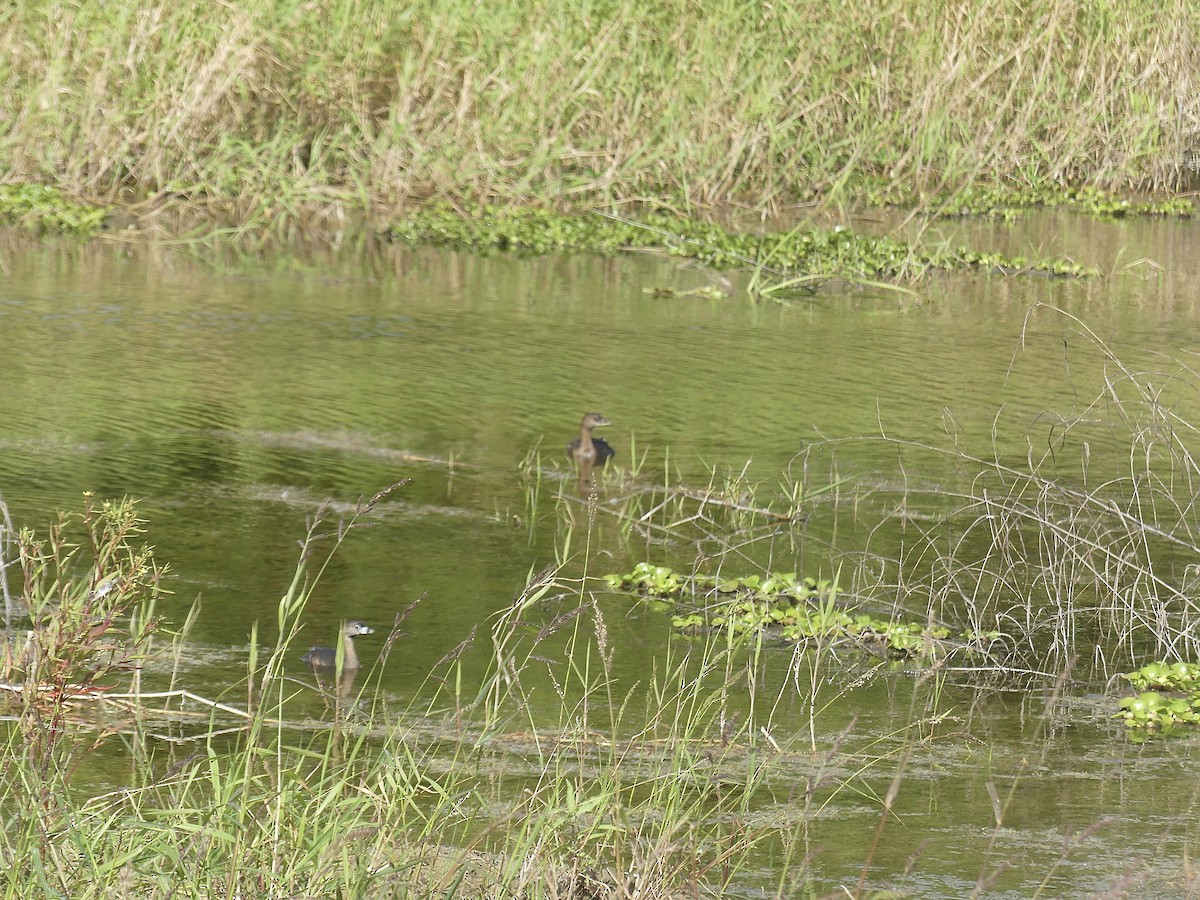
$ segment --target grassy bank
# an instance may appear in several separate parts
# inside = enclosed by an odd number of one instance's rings
[[[423,199],[627,208],[642,201],[669,201],[692,211],[733,204],[770,213],[813,199],[839,203],[940,196],[980,183],[1027,188],[1091,184],[1122,191],[1176,187],[1187,152],[1199,146],[1200,100],[1190,83],[1200,10],[1181,1],[1162,9],[1134,0],[1084,6],[1070,0],[902,3],[880,0],[865,5],[611,2],[578,5],[359,2],[268,0],[233,6],[217,16],[206,2],[105,4],[36,0],[0,14],[0,82],[11,101],[0,114],[0,168],[6,180],[48,184],[98,201],[168,201],[257,222],[291,216],[379,215]]]

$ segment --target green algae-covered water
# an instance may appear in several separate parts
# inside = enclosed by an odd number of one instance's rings
[[[959,491],[975,474],[960,462],[902,470],[882,435],[1016,461],[1055,446],[1055,423],[1089,415],[1111,436],[1088,448],[1089,466],[1118,469],[1125,446],[1097,399],[1121,369],[1160,374],[1179,418],[1200,422],[1200,398],[1182,382],[1200,334],[1194,224],[1173,222],[1104,223],[1049,217],[1012,226],[979,225],[973,239],[1013,254],[1032,244],[1112,272],[1102,279],[979,278],[932,281],[916,298],[877,291],[830,292],[788,305],[662,296],[655,289],[706,285],[705,273],[662,257],[481,257],[369,244],[247,257],[118,243],[17,242],[4,247],[0,307],[5,383],[0,393],[0,493],[19,524],[42,528],[58,509],[77,509],[81,493],[138,496],[158,558],[172,567],[162,614],[176,623],[201,599],[181,678],[214,693],[244,677],[252,627],[272,639],[276,605],[291,578],[307,522],[328,499],[333,519],[389,483],[409,479],[374,510],[322,578],[307,612],[307,634],[326,643],[344,617],[366,619],[383,631],[418,597],[381,677],[381,690],[399,704],[415,696],[438,661],[510,603],[531,572],[554,562],[564,533],[553,495],[576,492],[561,452],[585,411],[599,410],[614,422],[603,431],[626,466],[635,447],[641,481],[694,485],[741,472],[762,501],[778,496],[812,444],[839,442],[807,476],[810,488],[845,478],[802,529],[748,543],[745,565],[831,577],[844,550],[903,553],[903,535],[871,532],[901,482]],[[1197,855],[1196,737],[1135,743],[1110,717],[1115,702],[1094,666],[1076,681],[979,679],[960,673],[935,683],[913,665],[891,665],[860,679],[861,660],[823,661],[812,753],[838,746],[837,784],[809,807],[804,848],[768,847],[740,890],[750,897],[779,888],[820,895],[846,885],[891,886],[921,897],[1032,896],[1088,896],[1122,888],[1131,896],[1188,896],[1188,861]],[[636,685],[675,640],[667,617],[619,596],[602,595],[617,679]],[[626,538],[604,520],[590,534],[588,572],[624,571],[645,557],[686,570],[696,561],[697,545]],[[766,683],[788,671],[794,648],[769,646],[761,663]],[[808,696],[798,696],[773,727],[810,729]],[[902,754],[904,781],[889,814],[880,810]],[[794,882],[779,870],[783,859],[809,861]],[[370,663],[383,645],[362,639],[359,653]],[[566,570],[578,569],[582,540],[577,532]],[[777,807],[796,803],[780,784]]]

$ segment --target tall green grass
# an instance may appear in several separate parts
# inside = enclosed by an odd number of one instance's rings
[[[878,0],[853,4],[607,0],[580,4],[510,3],[258,0],[222,9],[195,0],[133,4],[30,0],[0,12],[0,84],[8,101],[0,111],[0,169],[7,181],[34,180],[105,201],[169,201],[257,223],[308,217],[382,216],[424,198],[618,207],[641,202],[679,204],[695,212],[731,204],[764,213],[816,199],[835,202],[953,190],[978,182],[1023,185],[1094,184],[1119,189],[1175,186],[1187,153],[1200,147],[1200,97],[1189,88],[1200,15],[1195,4],[1127,0],[1093,5],[1067,0],[961,2]]]

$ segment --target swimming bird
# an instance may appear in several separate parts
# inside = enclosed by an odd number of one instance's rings
[[[360,620],[351,620],[344,625],[341,636],[341,642],[343,649],[343,672],[358,671],[359,661],[354,646],[354,637],[373,634],[375,630]],[[302,656],[303,662],[315,670],[336,670],[337,650],[323,646],[314,646]]]
[[[603,438],[593,437],[592,432],[594,428],[613,424],[602,415],[594,412],[585,414],[581,422],[580,437],[567,444],[566,453],[570,459],[581,466],[602,466],[611,458],[615,456],[615,451]]]

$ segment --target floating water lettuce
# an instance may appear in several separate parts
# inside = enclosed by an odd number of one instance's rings
[[[805,227],[776,232],[733,231],[714,223],[663,212],[651,212],[636,220],[598,213],[571,215],[541,209],[483,206],[465,210],[436,204],[417,211],[392,226],[386,233],[392,240],[448,246],[480,252],[492,250],[537,254],[558,251],[610,253],[629,249],[652,249],[671,255],[696,259],[712,270],[759,269],[793,284],[811,277],[852,281],[900,280],[946,272],[980,271],[1002,274],[1036,273],[1072,277],[1094,275],[1095,271],[1065,259],[1032,260],[976,251],[967,247],[926,249],[886,236],[875,236],[840,226],[824,229]]]
[[[989,651],[1004,638],[999,632],[965,632],[952,639],[949,627],[928,623],[885,620],[840,606],[836,580],[800,578],[793,572],[741,576],[685,575],[666,567],[639,562],[629,574],[608,574],[604,580],[613,590],[629,590],[654,601],[681,600],[685,595],[705,601],[699,607],[676,609],[671,618],[672,626],[687,635],[718,629],[741,635],[763,632],[792,643],[827,640],[846,641],[864,650],[880,646],[893,658],[914,658],[941,655],[955,648],[972,652]]]
[[[1200,664],[1179,661],[1173,663],[1154,661],[1133,672],[1120,675],[1141,692],[1137,695],[1123,698],[1118,705],[1120,711],[1114,714],[1132,728],[1169,730],[1175,726],[1200,723]],[[1162,691],[1171,692],[1182,696],[1166,696]]]

